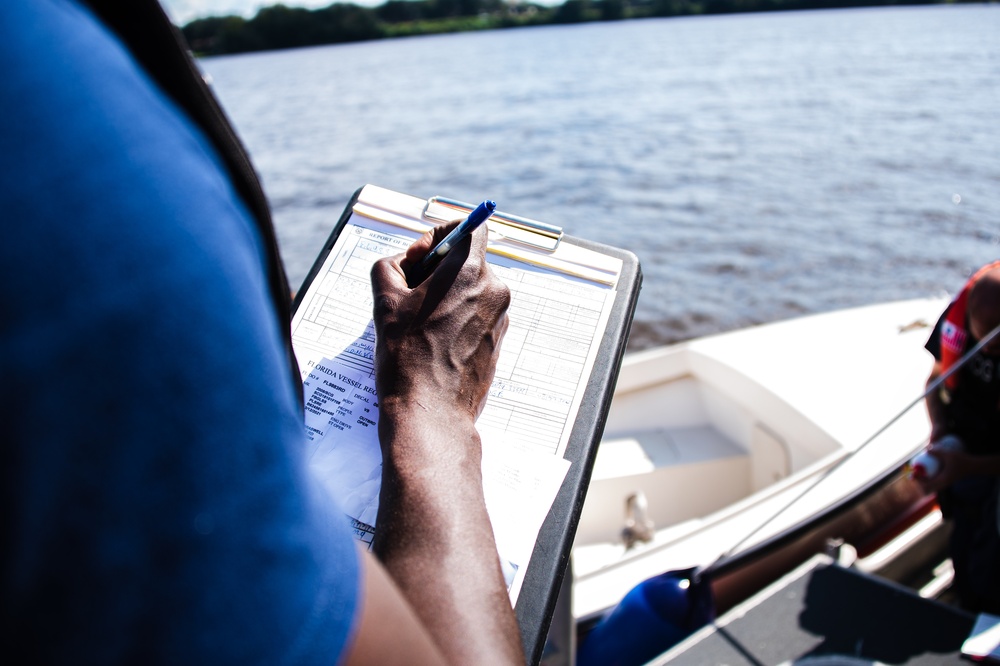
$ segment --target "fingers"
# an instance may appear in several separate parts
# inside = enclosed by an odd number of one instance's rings
[[[390,314],[399,311],[402,300],[408,292],[406,277],[400,262],[403,254],[390,257],[385,257],[375,262],[370,273],[372,286],[373,304],[373,316],[376,324],[389,318]]]
[[[427,405],[427,396],[456,405],[476,416],[482,411],[499,358],[501,343],[509,327],[510,290],[491,270],[485,258],[488,239],[487,229],[481,226],[466,240],[457,244],[427,278],[413,289],[407,287],[406,268],[422,258],[455,225],[444,225],[422,236],[403,254],[381,259],[372,268],[376,346],[376,380],[380,396],[411,400],[418,393]]]
[[[407,269],[416,264],[461,223],[462,220],[457,219],[450,222],[437,226],[426,232],[407,248],[402,265]],[[449,254],[453,253],[455,248]]]
[[[416,239],[402,254],[384,257],[376,261],[371,270],[371,278],[376,310],[380,308],[380,298],[395,292],[399,298],[404,291],[409,289],[406,276],[408,271],[416,264],[460,222],[454,221],[429,230]]]
[[[489,229],[484,225],[474,231],[469,238],[456,244],[422,284],[433,282],[446,289],[455,283],[460,288],[465,288],[481,279],[484,271],[488,273],[488,279],[495,280],[485,260]],[[403,254],[382,258],[374,264],[371,273],[373,289],[378,300],[378,294],[388,291],[407,288],[407,276],[424,257],[459,224],[459,219],[431,229],[422,235],[411,244]],[[418,289],[420,284],[412,288]]]
[[[393,255],[395,256],[384,257],[376,261],[372,267],[371,274],[373,288],[376,292],[400,286],[405,287],[406,283],[404,271],[401,263],[403,259],[403,255]]]
[[[414,265],[418,262],[437,244],[460,223],[459,219],[454,221],[435,227],[423,234],[407,248],[403,262],[403,266],[407,268]]]
[[[466,239],[455,244],[441,262],[431,273],[424,282],[432,284],[436,283],[446,286],[454,284],[461,289],[468,288],[481,279],[486,265],[485,256],[488,237],[488,231],[485,225],[478,228]],[[443,238],[450,230],[451,225],[436,230],[433,246],[439,241],[438,234]]]
[[[936,449],[932,446],[928,451],[940,462],[940,468],[935,475],[920,481],[921,489],[928,494],[938,492],[950,486],[968,475],[968,455],[961,452],[944,449]]]

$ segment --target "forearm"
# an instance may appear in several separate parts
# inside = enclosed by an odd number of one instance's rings
[[[931,426],[931,440],[933,441],[939,438],[946,433],[947,413],[947,408],[941,396],[940,387],[928,393],[925,399],[925,403]],[[940,369],[939,364],[936,364],[934,370],[928,379],[927,385],[928,390],[936,380],[940,374]]]
[[[384,452],[382,493],[374,551],[451,663],[518,663],[524,661],[516,621],[508,599],[482,491],[479,439],[470,418],[458,424],[425,412],[425,406],[382,405],[382,436]]]
[[[931,477],[920,482],[925,492],[938,492],[964,479],[975,476],[1000,476],[1000,454],[980,455],[970,454],[961,450],[935,449],[932,445],[930,452],[940,460],[942,467],[941,471]]]
[[[505,588],[482,488],[480,439],[473,423],[485,405],[508,320],[509,290],[492,272],[485,260],[487,232],[482,226],[473,234],[467,247],[460,243],[439,265],[431,276],[413,290],[406,286],[406,271],[457,223],[435,228],[412,245],[404,256],[377,261],[372,271],[376,338],[376,379],[380,407],[379,434],[383,455],[382,487],[374,551],[445,657],[454,664],[501,664],[524,663],[519,631]]]

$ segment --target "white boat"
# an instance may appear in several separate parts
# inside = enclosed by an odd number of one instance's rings
[[[923,347],[947,299],[921,299],[852,309],[760,326],[627,355],[624,361],[572,550],[571,618],[581,629],[603,615],[640,582],[667,571],[709,566],[717,610],[721,613],[822,549],[829,537],[846,539],[863,555],[889,540],[934,506],[903,472],[904,463],[926,444],[930,427],[921,397],[934,360]],[[627,547],[622,538],[629,496],[645,497],[650,540]],[[642,516],[633,532],[643,532]]]

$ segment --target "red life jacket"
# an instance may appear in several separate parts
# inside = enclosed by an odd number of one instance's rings
[[[966,327],[967,323],[967,300],[973,286],[982,276],[991,270],[1000,266],[1000,261],[996,261],[981,268],[971,277],[949,306],[946,317],[941,329],[941,344],[940,348],[942,373],[946,372],[960,359],[964,352],[969,333]],[[951,392],[957,387],[959,373],[955,372],[945,380],[945,386]]]

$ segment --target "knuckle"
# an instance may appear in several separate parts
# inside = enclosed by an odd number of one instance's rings
[[[370,270],[370,275],[373,285],[378,285],[381,281],[386,270],[388,270],[389,260],[386,256],[375,261]]]
[[[382,319],[386,318],[396,310],[396,302],[392,297],[386,294],[375,294],[373,301],[373,312],[376,319]]]
[[[503,306],[505,310],[509,308],[511,301],[511,292],[509,288],[506,284],[501,283],[501,297]]]
[[[487,292],[492,302],[496,304],[501,310],[506,311],[509,307],[511,299],[511,295],[509,287],[505,283],[494,277],[489,284]]]

